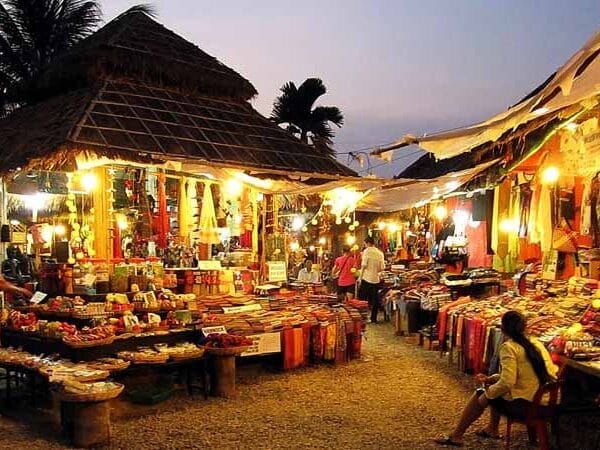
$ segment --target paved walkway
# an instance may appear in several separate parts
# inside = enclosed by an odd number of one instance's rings
[[[439,449],[432,441],[436,434],[449,429],[473,387],[471,379],[460,374],[435,352],[426,351],[395,336],[390,324],[369,325],[363,360],[333,367],[326,366],[283,373],[244,371],[240,374],[239,394],[237,400],[174,398],[162,404],[149,415],[114,421],[112,449],[190,449],[194,448],[239,449],[341,448],[348,449]],[[0,448],[25,449],[45,449],[62,448],[48,427],[33,427],[0,417]],[[485,442],[470,434],[466,438],[466,449],[502,448],[502,443]],[[518,443],[512,448],[523,448],[524,430],[516,429],[514,433]]]

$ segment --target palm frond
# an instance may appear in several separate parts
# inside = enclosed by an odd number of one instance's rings
[[[288,123],[292,123],[296,120],[295,111],[295,104],[298,92],[294,82],[286,82],[281,88],[281,95],[275,99],[271,118],[276,124]]]
[[[299,110],[309,112],[318,98],[325,94],[327,90],[322,80],[318,78],[307,78],[298,88],[298,106]]]
[[[314,121],[329,122],[334,124],[339,127],[343,126],[344,119],[343,115],[340,109],[336,107],[326,106],[320,106],[315,108],[312,112],[312,117]]]

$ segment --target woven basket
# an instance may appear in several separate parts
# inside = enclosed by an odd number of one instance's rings
[[[159,364],[166,363],[169,358],[169,354],[146,355],[135,354],[132,359],[133,364]]]
[[[210,347],[202,347],[209,355],[220,356],[235,356],[240,354],[246,351],[250,346],[241,346],[239,347],[220,348]]]
[[[205,352],[204,349],[199,348],[198,351],[193,351],[177,354],[171,354],[170,356],[171,360],[176,362],[178,361],[182,361],[192,359],[197,359],[202,358]]]
[[[72,375],[71,377],[75,379],[80,382],[90,382],[101,381],[105,380],[110,376],[110,372],[103,368],[101,369],[95,369],[99,371],[97,374],[88,376],[78,376]],[[40,367],[39,373],[46,377],[50,376],[49,372],[41,368]]]
[[[130,366],[131,362],[129,361],[123,361],[119,363],[112,363],[94,362],[86,364],[91,368],[113,372],[121,371],[126,369]]]
[[[104,391],[92,393],[75,393],[67,392],[60,390],[59,392],[59,396],[62,401],[71,402],[95,402],[106,401],[118,397],[122,392],[124,388],[124,385],[119,383],[112,383],[116,386],[112,389]]]
[[[111,336],[101,340],[97,340],[77,342],[71,342],[63,340],[65,344],[72,348],[87,348],[99,346],[112,344],[114,342],[115,336]]]

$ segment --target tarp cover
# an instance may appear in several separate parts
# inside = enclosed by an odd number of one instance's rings
[[[494,116],[487,120],[474,125],[449,131],[416,137],[411,135],[407,135],[394,144],[375,153],[416,143],[423,149],[433,153],[438,159],[445,159],[470,150],[485,143],[497,141],[505,132],[514,130],[519,126],[539,117],[555,114],[560,110],[576,104],[589,102],[586,107],[594,106],[596,102],[595,96],[600,95],[600,30],[556,72],[546,84],[533,95],[529,96],[503,113]]]
[[[423,204],[432,200],[437,196],[441,196],[449,194],[498,161],[497,159],[462,171],[453,172],[437,178],[428,180],[400,179],[388,183],[374,190],[361,201],[358,210],[372,212],[389,212],[407,209],[419,204]]]

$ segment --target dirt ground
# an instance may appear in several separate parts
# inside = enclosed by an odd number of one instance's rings
[[[472,379],[461,374],[436,352],[425,350],[394,335],[390,324],[378,324],[368,326],[362,359],[343,365],[314,367],[283,373],[242,369],[239,374],[238,397],[234,400],[191,398],[179,395],[151,409],[125,417],[121,408],[115,413],[121,418],[113,420],[112,449],[187,449],[198,448],[231,449],[281,449],[304,448],[367,449],[429,449],[440,448],[431,441],[438,434],[451,428],[474,385]],[[0,419],[0,449],[65,449],[51,423],[33,421],[34,410],[29,418],[7,412]],[[503,442],[488,442],[475,437],[471,431],[464,442],[467,449],[503,448]],[[526,448],[524,429],[516,428],[513,433],[516,448]]]

